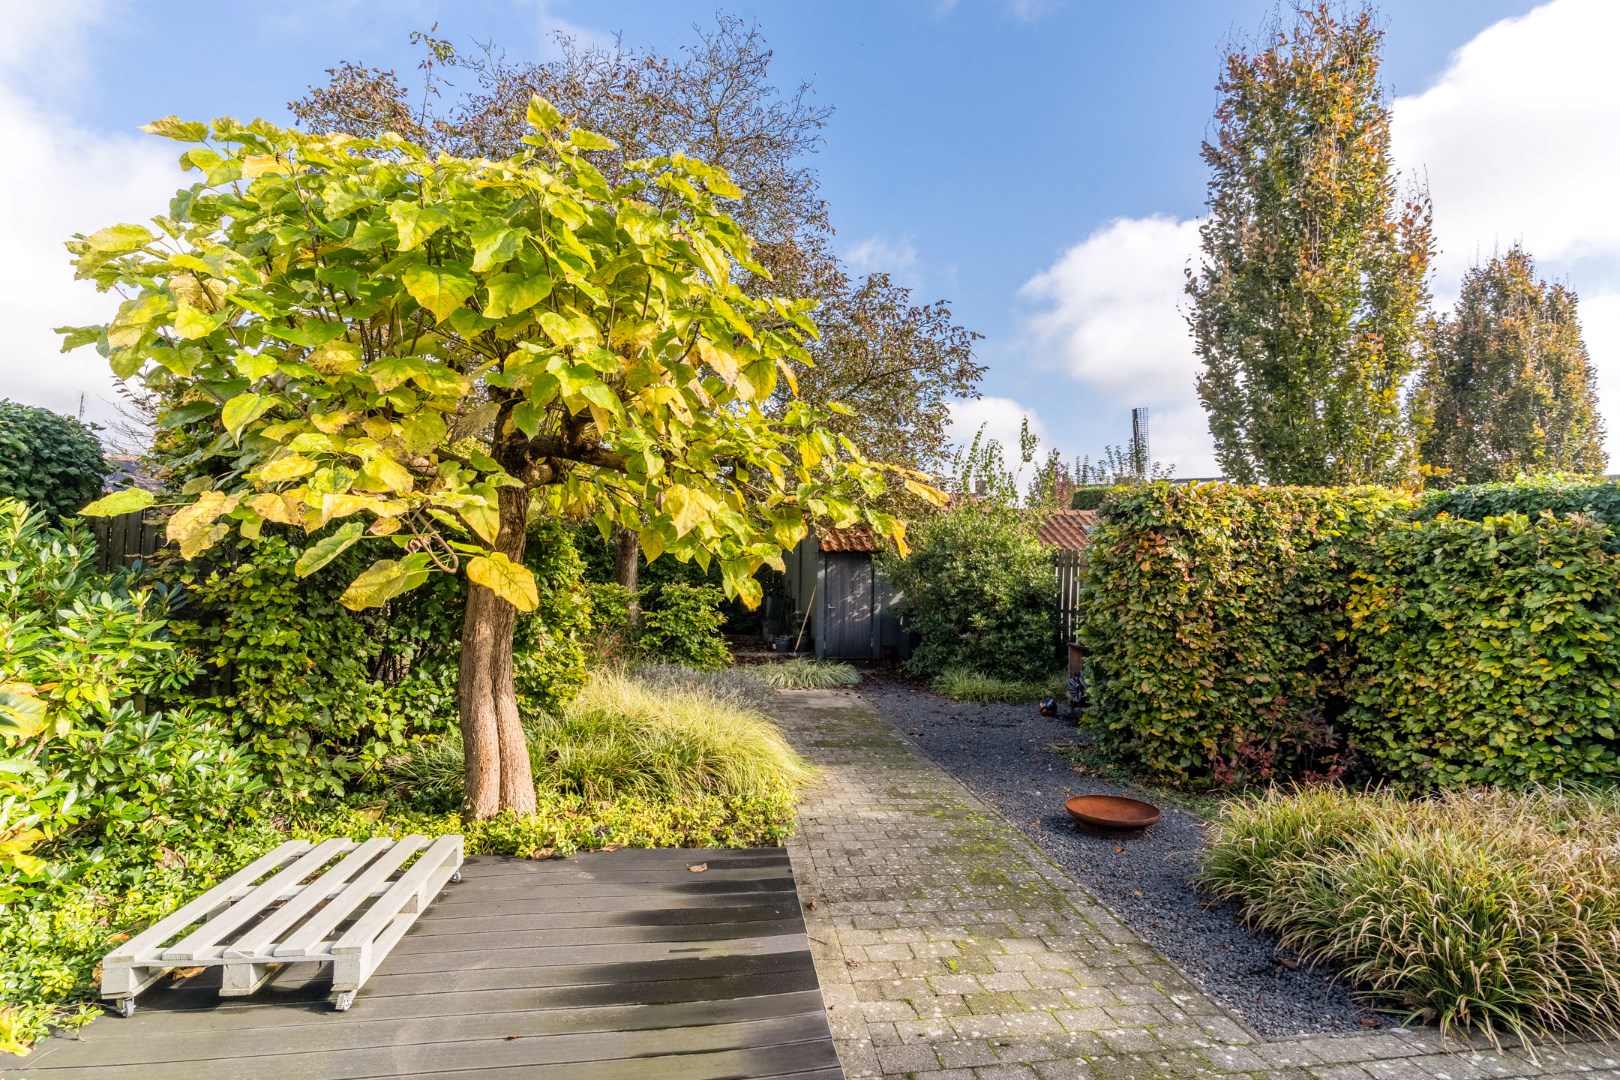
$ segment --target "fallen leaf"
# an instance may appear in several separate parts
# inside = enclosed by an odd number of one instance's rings
[[[504,1037],[505,1041],[511,1041],[518,1040],[524,1037],[520,1035],[509,1035]]]
[[[1361,1025],[1368,1028],[1379,1028],[1383,1026],[1382,1022],[1379,1018],[1372,1016],[1363,1016],[1360,1020]]]
[[[174,971],[175,978],[188,978],[197,976],[206,971],[206,966],[197,966],[196,967],[180,968]]]
[[[807,910],[816,910],[817,906],[817,901],[813,899],[806,904]]]
[[[1143,892],[1140,890],[1133,890],[1133,895],[1139,897],[1143,896]]]
[[[693,864],[687,867],[690,872],[695,873],[700,873],[705,872],[708,868],[706,861],[705,863]]]
[[[1114,853],[1121,853],[1126,849],[1122,846],[1114,846]]]

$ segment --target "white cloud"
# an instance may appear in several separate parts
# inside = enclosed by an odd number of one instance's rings
[[[902,282],[914,284],[917,277],[918,255],[910,237],[890,238],[879,235],[873,235],[855,244],[845,252],[845,261],[851,270],[860,275],[883,272]]]
[[[1612,462],[1620,460],[1620,217],[1614,211],[1616,179],[1620,171],[1620,81],[1614,76],[1613,45],[1620,37],[1620,5],[1610,0],[1555,0],[1524,15],[1495,23],[1457,50],[1431,87],[1393,102],[1392,140],[1395,159],[1407,173],[1428,176],[1438,245],[1436,296],[1444,305],[1454,297],[1461,276],[1474,261],[1522,241],[1545,277],[1565,279],[1582,296],[1581,315],[1589,350],[1599,373],[1600,399],[1611,430],[1607,448]]]
[[[1064,432],[1065,451],[1096,454],[1103,445],[1127,442],[1129,409],[1144,405],[1150,407],[1153,457],[1175,467],[1179,475],[1212,475],[1216,470],[1205,417],[1196,397],[1195,380],[1198,363],[1181,309],[1185,269],[1198,252],[1197,221],[1155,216],[1113,221],[1063,253],[1051,267],[1027,281],[1020,293],[1038,307],[1024,319],[1023,335],[1042,366],[1063,371],[1083,388],[1075,424]]]
[[[182,179],[175,161],[178,145],[139,134],[108,135],[88,130],[38,101],[34,71],[54,64],[52,57],[81,53],[83,37],[101,16],[100,6],[92,3],[49,4],[51,16],[10,26],[0,59],[0,175],[0,248],[8,256],[0,265],[0,323],[8,327],[6,349],[0,361],[0,396],[69,413],[77,412],[81,393],[89,419],[105,419],[113,414],[113,381],[105,360],[88,348],[63,356],[53,326],[106,321],[116,307],[116,298],[97,293],[91,284],[74,281],[63,242],[75,232],[88,232],[119,221],[140,221],[163,210]],[[54,66],[60,84],[76,69],[71,62]]]
[[[1034,434],[1046,445],[1047,433],[1035,411],[1008,397],[986,396],[974,399],[962,399],[951,402],[948,438],[953,444],[964,445],[969,444],[982,427],[986,439],[1000,442],[1013,466],[1017,464],[1020,447],[1021,424],[1027,419]]]

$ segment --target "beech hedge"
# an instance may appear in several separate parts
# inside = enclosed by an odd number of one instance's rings
[[[1620,544],[1602,519],[1620,503],[1620,486],[1559,478],[1522,485],[1486,485],[1416,497],[1378,488],[1336,489],[1153,484],[1117,494],[1095,531],[1083,593],[1092,721],[1113,755],[1142,772],[1173,782],[1240,782],[1346,774],[1422,787],[1602,780],[1620,774],[1614,703],[1620,691]]]

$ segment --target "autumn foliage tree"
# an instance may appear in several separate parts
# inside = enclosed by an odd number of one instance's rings
[[[439,573],[464,572],[469,580],[458,683],[469,817],[532,811],[536,797],[511,675],[514,613],[536,606],[536,583],[521,562],[531,515],[567,515],[633,531],[648,555],[718,562],[727,592],[754,604],[762,591],[752,575],[805,535],[807,519],[867,523],[904,545],[902,522],[856,503],[884,488],[884,470],[824,428],[808,405],[768,418],[760,405],[794,377],[814,330],[805,301],[742,291],[733,268],[764,277],[747,236],[716,202],[741,196],[725,171],[679,154],[626,163],[622,180],[610,184],[586,155],[613,149],[606,137],[564,123],[555,106],[536,96],[525,107],[530,133],[502,160],[435,154],[399,136],[312,135],[263,123],[156,121],[147,130],[190,144],[180,160],[204,179],[179,193],[153,226],[117,224],[71,243],[79,275],[126,297],[110,325],[65,329],[65,347],[95,344],[121,378],[138,375],[161,392],[168,420],[200,427],[215,468],[187,485],[166,529],[190,559],[234,532],[250,540],[269,528],[302,529],[313,537],[296,569],[308,575],[357,544],[377,553],[342,598],[353,609],[380,604]],[[126,490],[89,508],[111,514],[150,503],[150,494]]]
[[[1419,189],[1401,196],[1390,160],[1389,110],[1379,78],[1381,33],[1368,9],[1341,23],[1324,2],[1251,49],[1232,52],[1220,83],[1215,136],[1202,150],[1211,171],[1200,267],[1189,273],[1190,324],[1203,367],[1197,383],[1224,474],[1238,482],[1323,485],[1383,482],[1400,478],[1411,466],[1411,435],[1402,400],[1406,382],[1419,363],[1419,329],[1428,299],[1426,280],[1432,245],[1428,195]]]
[[[1532,257],[1517,245],[1466,275],[1454,311],[1436,322],[1415,400],[1425,423],[1419,446],[1423,463],[1436,468],[1443,479],[1461,483],[1480,483],[1545,472],[1601,473],[1605,467],[1603,423],[1597,407],[1594,371],[1581,335],[1576,294],[1563,285],[1538,279]]]

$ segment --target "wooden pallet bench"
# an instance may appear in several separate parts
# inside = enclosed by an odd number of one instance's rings
[[[132,1015],[136,996],[174,968],[222,966],[221,996],[243,996],[258,990],[283,964],[330,963],[337,1010],[347,1010],[356,994],[401,937],[449,881],[459,881],[465,840],[458,834],[433,839],[414,834],[399,840],[379,838],[357,843],[346,838],[286,842],[113,950],[103,961],[102,996],[115,1003],[121,1015]],[[401,873],[400,868],[415,855],[416,861]]]

